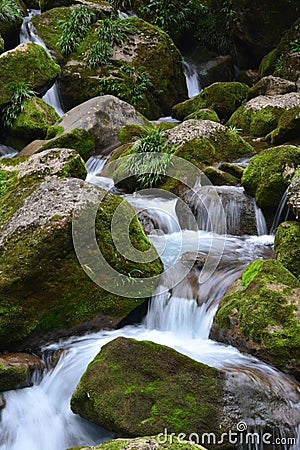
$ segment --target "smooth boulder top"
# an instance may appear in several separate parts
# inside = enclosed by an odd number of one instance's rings
[[[245,106],[245,111],[250,109],[254,112],[270,106],[271,107],[285,109],[287,110],[300,105],[300,93],[292,92],[282,95],[278,95],[266,96],[262,95],[254,98],[247,102]]]

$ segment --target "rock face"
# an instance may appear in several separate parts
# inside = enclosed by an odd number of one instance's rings
[[[23,82],[27,82],[33,90],[42,96],[52,85],[60,72],[60,68],[53,60],[47,52],[40,45],[32,43],[22,43],[14,49],[6,52],[0,55],[0,104],[5,104],[10,102],[10,92],[9,88],[10,83]]]
[[[185,433],[186,437],[191,433],[201,434],[213,431],[219,439],[223,429],[235,429],[234,426],[242,417],[250,426],[258,423],[254,418],[254,411],[260,410],[260,428],[275,425],[289,411],[280,398],[283,393],[271,394],[272,387],[258,383],[243,373],[226,373],[197,362],[169,348],[147,341],[137,341],[120,337],[106,345],[90,364],[81,379],[71,400],[71,407],[74,412],[124,437],[133,437],[141,435],[157,435],[167,429],[169,433]],[[224,449],[229,447],[224,444],[219,447]],[[271,395],[273,403],[266,398]],[[278,415],[278,408],[283,407]],[[232,450],[237,447],[231,445]],[[235,402],[230,403],[233,397]]]
[[[41,371],[45,368],[42,360],[38,356],[23,353],[11,354],[7,353],[7,354],[0,355],[0,390],[1,392],[13,389],[22,388],[31,385],[30,378],[32,373],[34,369],[38,369]]]
[[[297,220],[300,220],[300,173],[297,171],[287,191],[287,199],[288,207],[291,209]]]
[[[280,95],[297,91],[296,84],[297,83],[270,75],[262,78],[250,89],[247,96],[248,100],[258,96],[269,96]]]
[[[202,92],[195,97],[184,102],[176,105],[172,108],[172,116],[182,121],[187,116],[204,108],[208,108],[215,111],[220,119],[228,120],[235,110],[240,106],[247,95],[249,88],[246,84],[235,82],[217,82],[204,89]]]
[[[300,273],[300,222],[292,221],[288,222],[284,222],[280,224],[276,232],[274,246],[275,247],[276,259],[282,263],[293,275],[299,279]]]
[[[88,189],[89,201],[98,196],[100,190],[93,186],[88,186],[81,180],[73,178],[61,178],[53,177],[40,182],[49,172],[64,177],[74,173],[78,176],[78,163],[62,166],[59,161],[52,161],[55,151],[50,151],[35,155],[18,166],[1,169],[1,177],[7,181],[7,188],[1,191],[0,202],[1,209],[6,205],[5,214],[0,216],[1,234],[0,250],[1,260],[0,298],[1,310],[0,326],[1,348],[13,348],[33,333],[40,334],[60,329],[58,334],[68,334],[71,327],[77,326],[78,330],[84,329],[83,323],[97,319],[92,325],[99,329],[104,326],[111,326],[141,303],[145,299],[123,298],[105,291],[87,276],[80,265],[73,247],[72,234],[72,219],[75,206],[84,187]],[[162,272],[162,265],[136,218],[132,222],[129,233],[134,247],[142,251],[152,249],[154,261],[146,265],[133,262],[118,253],[111,238],[111,220],[115,210],[123,200],[110,194],[102,201],[102,208],[98,211],[96,222],[96,235],[101,237],[99,244],[103,256],[116,271],[130,275],[134,270],[146,277]],[[131,214],[132,208],[124,202],[124,220]],[[40,176],[36,170],[36,166],[41,166]],[[68,150],[62,154],[68,156]]]
[[[284,112],[280,117],[278,121],[277,127],[268,135],[266,137],[267,140],[276,145],[281,144],[289,140],[297,139],[300,135],[300,105],[293,108]]]
[[[259,358],[269,362],[284,371],[291,373],[299,379],[300,375],[300,353],[299,340],[300,282],[276,260],[257,260],[250,264],[244,271],[240,279],[235,282],[228,293],[223,299],[216,314],[210,336],[211,338],[237,347],[241,350],[253,354]]]
[[[116,146],[121,145],[118,139],[118,135],[122,127],[129,124],[147,125],[148,123],[146,119],[136,111],[134,107],[127,103],[111,95],[105,95],[99,97],[93,98],[72,109],[61,118],[57,125],[63,128],[63,135],[76,128],[85,130],[95,138],[95,150],[96,154],[100,154],[109,152]]]
[[[259,96],[252,99],[235,111],[228,122],[228,125],[237,127],[241,129],[246,133],[255,136],[265,136],[276,128],[281,115],[287,111],[300,106],[300,93],[296,93],[292,92],[284,95]]]
[[[256,198],[257,205],[266,210],[275,211],[286,189],[290,183],[300,161],[300,148],[293,146],[281,146],[267,149],[256,155],[252,158],[243,173],[242,180],[242,184],[248,194]]]

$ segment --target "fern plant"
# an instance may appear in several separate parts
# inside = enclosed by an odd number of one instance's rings
[[[13,0],[0,0],[0,23],[12,23],[19,19],[23,18],[23,12],[19,4]]]
[[[27,82],[15,82],[10,84],[8,88],[10,93],[10,103],[2,109],[2,121],[4,126],[8,128],[12,127],[14,122],[22,111],[24,107],[23,104],[25,100],[30,98],[35,95],[35,93]]]

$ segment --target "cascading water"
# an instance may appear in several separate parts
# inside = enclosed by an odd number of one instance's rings
[[[275,235],[277,229],[281,222],[287,221],[290,215],[291,217],[291,212],[287,206],[287,195],[286,191],[285,191],[278,206],[272,225],[271,224],[270,234]]]
[[[41,11],[32,9],[27,11],[29,15],[24,18],[23,21],[20,32],[20,43],[29,42],[35,43],[41,45],[48,53],[48,50],[45,44],[41,38],[37,35],[34,27],[31,21],[32,17],[41,13]],[[57,83],[56,82],[46,93],[43,97],[43,100],[55,109],[59,116],[62,116],[64,113],[61,103],[58,90]]]
[[[185,60],[183,62],[183,69],[186,80],[187,87],[189,99],[199,94],[201,90],[200,82],[196,68],[190,63]]]
[[[175,258],[180,262],[172,275],[179,283],[167,291],[168,276],[166,271],[150,302],[148,312],[141,326],[128,326],[119,330],[105,331],[60,341],[46,346],[41,350],[48,353],[57,350],[63,350],[59,361],[55,368],[47,371],[41,380],[35,381],[33,387],[5,393],[6,407],[1,411],[0,434],[0,450],[62,450],[77,445],[93,445],[111,437],[109,433],[81,419],[70,411],[69,402],[82,373],[87,365],[105,344],[119,336],[151,341],[172,347],[178,351],[198,361],[243,377],[243,382],[256,382],[271,398],[279,396],[286,398],[281,405],[282,423],[292,423],[294,436],[299,436],[295,423],[299,423],[299,395],[296,383],[278,371],[250,356],[241,354],[237,349],[214,342],[208,338],[214,315],[220,300],[230,285],[238,276],[245,265],[254,259],[268,257],[272,254],[273,237],[264,235],[240,236],[220,236],[204,229],[196,230],[187,229],[182,231],[177,217],[176,200],[172,198],[155,198],[139,194],[126,197],[138,211],[145,213],[152,224],[149,237],[160,253],[166,269],[172,265]],[[218,241],[222,242],[223,253],[217,269],[207,281],[199,284],[199,273],[202,267],[196,263],[187,277],[181,276],[185,261],[196,254],[205,255],[217,252],[219,247]],[[92,157],[87,164],[90,177],[102,170],[105,161]],[[250,424],[259,431],[263,421],[261,414],[256,418],[255,411],[249,410],[246,414]],[[277,450],[299,450],[300,443],[299,438],[294,446],[275,446]],[[264,450],[263,447],[250,444],[242,447],[249,450]]]
[[[17,155],[18,153],[18,151],[17,151],[11,147],[10,146],[6,146],[2,144],[0,144],[0,159],[3,158],[11,158]]]

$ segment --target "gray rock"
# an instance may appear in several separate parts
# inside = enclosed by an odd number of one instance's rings
[[[300,220],[300,173],[296,174],[288,188],[287,193],[287,203],[289,208],[291,209],[297,220]]]
[[[289,93],[294,92],[297,90],[295,82],[284,79],[270,75],[265,77],[260,80],[249,90],[248,95],[249,100],[253,98],[261,95],[268,96],[280,95]]]
[[[262,95],[254,98],[248,101],[245,106],[245,110],[251,110],[254,112],[261,110],[267,107],[279,108],[283,109],[288,110],[300,105],[300,93],[293,92],[282,95]]]
[[[174,128],[165,131],[164,135],[168,137],[167,144],[182,144],[186,142],[190,141],[194,139],[205,138],[209,138],[213,137],[216,131],[226,131],[226,127],[216,122],[209,120],[192,120],[187,120],[182,123]]]
[[[114,148],[119,145],[118,134],[121,128],[128,124],[132,124],[147,125],[148,123],[146,119],[136,111],[134,107],[127,103],[111,95],[106,95],[93,98],[77,106],[66,113],[56,125],[64,127],[64,134],[76,128],[83,129],[87,131],[96,138],[96,154],[103,154],[108,153]]]

